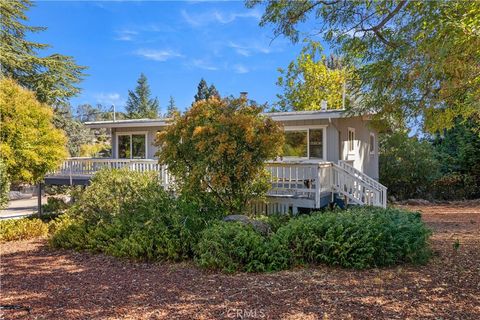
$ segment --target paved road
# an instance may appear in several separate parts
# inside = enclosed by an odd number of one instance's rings
[[[14,218],[18,218],[34,214],[37,212],[37,208],[38,202],[37,197],[33,197],[29,199],[23,199],[10,201],[6,209],[0,211],[0,219]],[[42,204],[46,203],[46,198],[42,198]]]

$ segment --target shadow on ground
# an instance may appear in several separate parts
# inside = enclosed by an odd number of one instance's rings
[[[246,274],[228,275],[204,271],[190,264],[158,264],[134,263],[101,255],[49,249],[44,240],[13,242],[1,244],[2,289],[1,304],[31,306],[31,314],[21,311],[4,311],[5,319],[208,319],[216,318],[315,319],[327,317],[331,319],[412,318],[441,318],[480,319],[480,207],[468,208],[437,207],[416,207],[424,212],[424,219],[435,229],[431,244],[436,255],[428,265],[357,271],[320,266],[269,274]],[[454,249],[453,242],[460,243],[459,249]]]

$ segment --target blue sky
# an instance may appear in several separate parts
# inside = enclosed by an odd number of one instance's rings
[[[88,66],[88,77],[81,83],[82,93],[71,101],[73,106],[84,103],[111,105],[113,102],[119,110],[123,109],[129,89],[133,89],[140,72],[147,74],[153,95],[158,96],[163,112],[171,94],[175,99],[178,106],[183,109],[191,104],[200,78],[204,77],[209,84],[213,82],[222,95],[237,95],[241,91],[249,91],[249,97],[260,103],[274,102],[279,89],[275,83],[278,76],[278,67],[285,67],[299,53],[300,45],[294,45],[284,38],[277,38],[272,42],[273,33],[270,28],[262,28],[257,25],[263,8],[246,9],[243,2],[205,2],[201,1],[179,2],[123,1],[107,2],[44,1],[36,3],[27,14],[30,19],[29,24],[48,27],[47,31],[34,35],[32,39],[53,45],[47,52],[56,52],[73,56],[79,64]]]

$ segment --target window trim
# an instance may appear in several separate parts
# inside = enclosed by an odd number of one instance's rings
[[[116,144],[115,155],[115,159],[132,160],[144,160],[148,159],[148,131],[131,131],[129,132],[116,132],[116,138],[115,136]],[[139,159],[133,158],[133,143],[132,135],[144,135],[145,139],[145,158]],[[130,138],[130,152],[131,158],[119,158],[119,136],[129,136]]]
[[[376,154],[375,149],[376,137],[375,133],[371,132],[370,131],[369,140],[369,153],[370,155],[374,155]],[[372,137],[373,139],[373,144],[372,141]]]
[[[327,131],[326,129],[329,125],[304,125],[300,126],[284,126],[284,132],[291,131],[307,131],[307,157],[284,156],[281,158],[288,159],[292,159],[292,160],[296,159],[307,160],[311,159],[315,160],[316,159],[324,161],[328,161],[326,159],[327,141],[326,137]],[[323,129],[322,140],[323,147],[322,154],[322,158],[310,158],[310,131],[311,129],[315,130],[319,129]]]
[[[355,143],[356,139],[356,135],[355,128],[351,127],[348,127],[347,134],[347,148],[348,154],[355,154],[356,148]],[[354,133],[353,134],[353,139],[351,145],[352,145],[352,149],[350,149],[350,132]]]

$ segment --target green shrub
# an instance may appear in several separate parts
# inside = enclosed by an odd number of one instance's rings
[[[69,206],[63,199],[55,197],[50,197],[47,199],[47,203],[42,206],[42,208],[43,212],[48,213],[59,213],[65,211]]]
[[[32,218],[23,218],[19,219],[0,220],[0,242],[18,240],[25,240],[37,237],[42,237],[48,235],[48,224],[44,223],[40,219]]]
[[[214,211],[206,210],[182,197],[176,198],[164,190],[152,175],[123,171],[114,170],[109,172],[103,172],[95,178],[77,202],[54,226],[55,230],[51,239],[51,245],[58,247],[83,249],[110,254],[116,256],[150,261],[165,260],[180,260],[193,257],[193,247],[198,240],[198,234],[216,218],[220,216]],[[116,183],[127,183],[122,187],[115,187]],[[110,197],[103,188],[109,187]],[[97,201],[107,201],[109,204],[97,203]]]
[[[278,224],[278,229],[269,237],[264,238],[250,227],[242,224],[219,222],[204,231],[196,249],[196,261],[200,266],[229,272],[238,271],[272,271],[286,269],[294,265],[315,264],[325,264],[358,269],[393,265],[400,263],[423,263],[427,261],[430,253],[427,241],[430,233],[421,220],[419,214],[395,209],[384,209],[365,207],[342,211],[315,213],[309,216],[300,216]],[[278,217],[274,217],[275,221],[283,221]]]
[[[84,218],[93,222],[103,219],[110,219],[120,213],[123,206],[136,201],[145,195],[151,192],[156,192],[161,188],[157,181],[157,175],[153,172],[146,173],[131,171],[124,169],[104,169],[95,174],[91,181],[91,185],[87,187],[85,191],[81,193],[78,200],[71,210],[73,215],[80,215]]]
[[[245,225],[237,222],[217,222],[203,232],[196,249],[196,261],[200,266],[213,269],[219,269],[225,272],[244,271],[250,272],[255,271],[268,271],[264,260],[266,252],[266,240],[249,225]]]
[[[274,236],[284,250],[290,250],[291,254],[292,264],[319,263],[362,269],[362,268],[386,266],[401,263],[423,263],[427,261],[429,256],[429,249],[427,241],[430,233],[421,220],[419,214],[404,211],[397,209],[384,209],[368,207],[363,207],[343,211],[319,213],[292,220],[286,225],[280,228]]]
[[[293,217],[287,214],[272,214],[270,215],[264,215],[256,217],[255,216],[255,220],[259,220],[269,224],[270,228],[271,228],[272,232],[276,232],[280,227],[288,223],[292,218]]]

